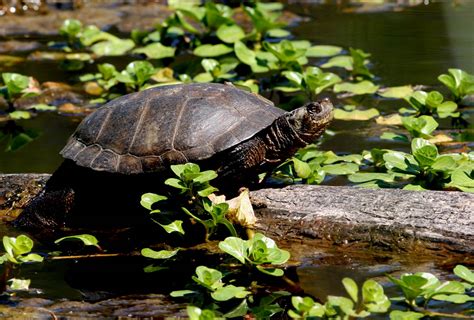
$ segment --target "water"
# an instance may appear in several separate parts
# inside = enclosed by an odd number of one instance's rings
[[[360,48],[372,54],[373,71],[382,85],[391,86],[410,84],[438,85],[437,76],[452,67],[460,68],[472,73],[474,69],[474,32],[469,32],[474,30],[474,2],[466,1],[460,6],[454,6],[450,0],[407,8],[400,12],[391,11],[367,13],[347,13],[340,7],[335,5],[295,4],[289,5],[292,11],[311,18],[292,29],[298,38],[307,39],[318,44],[330,44],[348,47]],[[58,153],[78,123],[78,118],[64,117],[48,114],[42,114],[32,120],[17,122],[26,129],[33,129],[41,133],[40,137],[17,152],[7,153],[0,151],[0,172],[6,173],[25,172],[52,172],[62,160]],[[376,138],[380,132],[374,132],[375,126],[370,122],[355,122],[335,121],[329,129],[340,133],[332,137],[326,137],[321,148],[341,153],[358,153],[365,149],[380,147],[399,149],[406,149],[399,143],[382,141]],[[40,81],[71,81],[76,75],[61,70],[52,62],[27,62],[4,70],[33,75]],[[384,113],[395,113],[402,102],[365,99],[361,104],[365,106],[375,106]],[[45,43],[50,39],[35,39]],[[0,146],[0,150],[4,150],[5,140]],[[121,62],[114,57],[113,62]]]

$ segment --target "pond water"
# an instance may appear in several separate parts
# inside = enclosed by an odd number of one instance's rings
[[[298,38],[310,40],[317,44],[328,44],[358,48],[372,54],[373,72],[378,78],[379,82],[386,86],[417,84],[439,86],[436,76],[446,72],[448,68],[460,68],[472,73],[474,69],[474,32],[466,32],[474,29],[474,2],[470,1],[462,2],[462,6],[455,6],[450,0],[405,8],[401,11],[390,10],[393,6],[381,6],[388,11],[365,12],[361,13],[347,12],[342,7],[334,5],[300,4],[292,4],[288,7],[294,12],[310,18],[293,28],[294,33]],[[0,145],[0,172],[6,173],[25,172],[53,172],[62,161],[58,153],[79,122],[80,118],[43,113],[31,120],[17,121],[17,124],[27,130],[33,130],[40,134],[37,139],[16,152],[4,152],[4,143]],[[373,121],[334,121],[329,130],[335,131],[336,135],[324,137],[321,149],[342,153],[359,153],[366,148],[379,147],[403,149],[402,144],[378,139],[379,132]],[[12,67],[0,66],[0,70],[17,72],[33,76],[40,81],[65,81],[73,79],[77,75],[61,71],[56,63],[31,61]],[[366,98],[356,101],[367,107],[375,106],[383,113],[393,113],[401,107],[399,102]],[[111,60],[124,66],[125,62],[115,58]],[[43,43],[48,42],[51,38],[37,39]],[[468,116],[473,119],[472,113]]]
[[[472,73],[474,68],[474,1],[465,1],[462,6],[454,6],[452,1],[433,2],[405,9],[401,11],[347,12],[337,5],[290,4],[289,8],[294,12],[310,18],[292,29],[297,38],[307,39],[317,44],[330,44],[345,47],[360,48],[372,54],[373,72],[384,86],[415,84],[438,86],[437,76],[451,68],[460,68]],[[169,293],[169,286],[163,286],[163,277],[143,274],[144,260],[135,258],[115,258],[110,260],[58,261],[22,268],[20,276],[32,279],[33,287],[40,289],[39,297],[50,299],[85,299],[94,301],[122,294],[143,293]],[[367,259],[351,258],[347,255],[337,259],[339,253],[323,253],[315,251],[301,257],[302,261],[296,272],[305,292],[322,298],[328,294],[344,294],[340,281],[345,276],[353,277],[359,283],[370,277],[379,277],[387,273],[397,274],[399,270],[431,272],[446,277],[446,264],[434,262],[404,261],[391,258],[381,262],[374,258]],[[82,118],[75,116],[63,116],[52,113],[41,113],[33,119],[16,121],[19,127],[37,132],[39,137],[16,152],[4,152],[5,143],[0,144],[0,173],[35,172],[52,173],[62,161],[58,153]],[[396,149],[406,149],[405,144],[383,141],[377,138],[380,133],[372,121],[349,122],[334,121],[329,130],[336,134],[324,136],[320,149],[343,153],[359,153],[365,149],[386,147]],[[0,66],[0,70],[17,72],[33,76],[40,81],[68,81],[76,76],[57,69],[57,64],[49,62],[28,62],[14,67]],[[375,106],[383,113],[394,113],[400,106],[397,102],[370,98],[356,101],[366,107]],[[37,40],[44,44],[53,38],[42,38]],[[0,225],[0,234],[6,234],[5,226]],[[451,128],[447,122],[444,128]],[[156,284],[150,289],[150,283]],[[470,113],[471,123],[474,118]]]

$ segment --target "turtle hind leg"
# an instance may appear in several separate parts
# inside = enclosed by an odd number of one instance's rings
[[[38,197],[32,200],[16,219],[12,222],[13,226],[21,230],[43,234],[54,234],[62,228],[64,227],[67,215],[70,213],[73,207],[75,196],[74,190],[70,188],[66,188],[61,190],[46,190]]]

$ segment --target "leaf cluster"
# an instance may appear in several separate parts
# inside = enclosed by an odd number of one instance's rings
[[[30,238],[25,235],[21,235],[17,237],[12,237],[4,236],[2,241],[5,253],[0,257],[0,264],[7,262],[16,264],[20,264],[30,262],[42,262],[44,258],[39,255],[31,252],[34,244]]]
[[[267,237],[260,233],[256,233],[253,237],[248,240],[244,240],[237,237],[228,237],[219,243],[219,248],[223,251],[237,259],[240,262],[245,265],[254,266],[261,272],[274,276],[282,276],[284,272],[282,269],[264,266],[268,264],[277,265],[286,263],[290,257],[290,255],[288,251],[280,249],[272,239]]]
[[[387,187],[391,186],[394,187],[398,184],[404,185],[404,189],[414,190],[455,188],[467,192],[473,192],[474,181],[472,175],[474,168],[474,162],[471,154],[444,154],[440,155],[436,146],[432,143],[422,138],[414,138],[411,143],[411,153],[407,153],[399,151],[374,149],[366,155],[378,169],[385,169],[384,172],[360,172],[353,174],[348,177],[350,181],[365,187],[378,188],[383,186]]]
[[[291,298],[292,305],[294,309],[288,310],[288,315],[293,319],[340,319],[365,318],[369,316],[373,313],[386,313],[390,307],[391,303],[389,299],[385,294],[382,286],[372,279],[366,280],[363,284],[361,290],[361,294],[359,294],[359,289],[355,281],[350,278],[344,278],[342,282],[350,298],[339,296],[328,296],[327,301],[324,305],[315,301],[309,296],[305,297],[295,296]]]
[[[203,226],[205,230],[205,239],[208,240],[210,236],[216,232],[219,225],[223,225],[233,235],[238,234],[231,222],[227,219],[226,215],[229,207],[227,203],[214,203],[207,197],[218,190],[218,189],[210,185],[210,181],[217,178],[217,174],[214,170],[201,171],[197,164],[189,163],[180,165],[172,165],[171,170],[176,177],[170,178],[165,181],[165,184],[171,187],[182,196],[180,203],[187,203],[189,206],[182,206],[181,210],[187,217]],[[174,212],[162,212],[161,210],[151,208],[154,204],[168,199],[168,197],[151,193],[147,193],[142,196],[140,204],[151,212],[153,221],[160,225],[167,233],[177,232],[181,234],[186,234],[182,226],[184,218],[176,219],[176,217],[182,217]],[[167,220],[167,223],[162,222]]]

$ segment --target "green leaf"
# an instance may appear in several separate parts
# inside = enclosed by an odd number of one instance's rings
[[[188,188],[184,183],[184,182],[178,179],[174,178],[170,178],[165,181],[165,184],[175,188],[183,190],[183,191],[188,189]]]
[[[359,167],[357,164],[353,163],[338,163],[340,164],[325,165],[320,168],[328,174],[337,175],[344,175],[353,174],[359,171]]]
[[[197,291],[187,290],[176,290],[171,292],[170,291],[170,296],[173,297],[182,297],[187,295],[199,293]]]
[[[366,310],[373,313],[385,313],[389,308],[391,304],[389,299],[384,293],[383,287],[375,281],[371,279],[365,281],[362,287],[362,299]]]
[[[379,137],[382,139],[395,141],[404,142],[409,142],[409,140],[407,136],[406,135],[391,133],[393,132],[385,132]]]
[[[431,134],[439,125],[437,121],[431,116],[423,115],[424,116],[416,117],[412,116],[408,117],[402,117],[402,123],[404,126],[410,133],[414,137],[431,138]]]
[[[354,303],[349,299],[345,297],[332,296],[328,296],[327,298],[326,309],[326,315],[333,315],[340,314],[340,311],[341,312],[346,315],[351,315],[355,313],[356,312],[352,309],[354,308]]]
[[[206,44],[204,45],[199,46],[193,51],[194,55],[202,57],[215,57],[227,54],[233,51],[233,48],[227,46],[223,44],[219,44],[215,45]]]
[[[148,45],[147,46],[135,49],[131,52],[136,53],[140,53],[145,54],[148,58],[153,59],[161,59],[170,57],[174,57],[175,55],[176,48],[174,47],[169,47],[165,46],[158,42],[157,43],[153,43]]]
[[[289,36],[292,34],[287,30],[278,28],[275,28],[268,30],[265,35],[268,37],[277,38],[284,38]]]
[[[473,172],[472,168],[461,166],[453,171],[451,175],[451,182],[447,185],[456,187],[461,190],[467,192],[473,192],[474,190],[470,190],[469,188],[474,188],[474,185]],[[466,188],[468,189],[463,189]]]
[[[195,274],[196,272],[197,277],[193,277],[193,280],[199,284],[202,285],[210,290],[216,290],[217,288],[221,288],[223,285],[222,280],[223,276],[221,272],[215,269],[204,266],[198,266],[196,269]]]
[[[436,91],[430,91],[426,97],[425,101],[426,105],[427,105],[432,108],[435,108],[443,102],[444,98],[442,94],[440,92]]]
[[[347,70],[352,70],[353,64],[353,60],[351,56],[347,56],[346,55],[342,56],[337,56],[332,58],[327,62],[320,66],[323,68],[341,67]]]
[[[249,49],[248,48],[244,43],[240,41],[236,41],[234,44],[234,50],[237,57],[242,63],[252,66],[253,65],[257,65],[258,63],[257,61],[255,52]]]
[[[307,179],[312,173],[312,171],[308,163],[302,161],[294,157],[292,159],[294,166],[296,172],[298,177],[303,179]]]
[[[177,232],[184,235],[185,233],[185,232],[182,227],[183,221],[181,220],[176,220],[168,224],[163,224],[156,222],[168,233],[170,233]]]
[[[165,196],[162,196],[157,194],[151,193],[146,193],[142,195],[141,198],[140,204],[145,208],[149,210],[152,210],[152,205],[158,202],[163,201],[169,199]]]
[[[409,311],[405,311],[395,310],[390,312],[390,320],[416,320],[421,319],[426,316],[425,315],[421,313]]]
[[[79,20],[73,19],[66,19],[63,23],[59,30],[59,31],[61,35],[66,35],[70,37],[73,37],[79,34],[82,30],[82,24]]]
[[[29,87],[29,77],[16,73],[2,73],[2,76],[3,82],[7,87],[8,92],[10,96],[21,93],[24,90]]]
[[[174,256],[178,253],[179,249],[173,250],[164,250],[156,251],[149,248],[143,248],[141,251],[141,255],[148,258],[157,259],[168,259]]]
[[[18,261],[19,260],[22,262],[43,262],[44,258],[41,256],[37,254],[32,253],[25,256],[22,256],[18,257]]]
[[[15,291],[28,291],[31,283],[31,280],[29,279],[20,279],[12,278],[7,281],[12,283],[9,285],[9,289]]]
[[[471,284],[474,284],[474,272],[473,272],[466,267],[462,265],[457,265],[453,270],[454,274],[460,278]]]
[[[458,108],[457,104],[452,101],[445,101],[436,107],[436,110],[438,114],[439,118],[445,118],[449,116],[456,117],[457,117],[461,114],[459,112],[455,112]]]
[[[223,241],[219,242],[219,248],[223,251],[229,254],[234,257],[242,263],[245,264],[245,260],[247,256],[247,245],[245,241],[239,238],[235,237],[228,237]]]
[[[39,111],[54,111],[58,109],[56,108],[58,107],[45,104],[37,104],[29,106],[28,105],[28,109],[33,109]]]
[[[200,197],[206,197],[213,193],[214,193],[219,190],[218,189],[214,187],[210,186],[208,188],[202,189],[197,192]]]
[[[379,90],[378,93],[381,97],[387,98],[402,99],[410,96],[413,92],[413,88],[410,84],[405,86],[391,87],[384,88]]]
[[[296,319],[305,318],[300,316],[304,315],[310,317],[323,317],[325,314],[325,310],[324,306],[316,302],[310,297],[305,297],[293,296],[291,298],[291,302],[294,308],[297,310],[298,314],[291,310],[289,310],[293,312],[287,312],[291,317]]]
[[[204,183],[212,180],[218,177],[216,172],[212,170],[207,170],[209,171],[204,171],[200,173],[197,177],[192,180],[193,182],[198,183]]]
[[[27,111],[13,111],[8,114],[11,119],[14,120],[29,119],[31,118],[31,114]]]
[[[419,169],[417,161],[415,160],[413,156],[402,152],[394,151],[389,151],[383,154],[383,159],[385,162],[385,166],[388,170],[397,169],[400,171],[405,172],[411,174],[415,174],[419,173]]]
[[[91,50],[98,56],[119,56],[123,55],[135,47],[135,43],[130,39],[121,39],[117,38],[112,41],[102,41],[95,44],[91,46]]]
[[[451,294],[447,295],[443,294],[440,294],[433,297],[434,300],[443,301],[459,304],[463,304],[472,301],[474,301],[474,297],[472,297],[466,294]]]
[[[216,34],[218,38],[224,42],[229,43],[234,43],[240,40],[245,37],[245,33],[243,29],[239,26],[235,24],[228,25],[222,24],[217,30]]]
[[[284,271],[282,269],[276,268],[271,268],[258,265],[255,267],[261,272],[272,276],[279,277],[283,276],[284,275]]]
[[[356,283],[353,279],[347,277],[342,279],[342,283],[346,291],[349,295],[352,300],[356,303],[358,302],[358,287]]]
[[[297,61],[299,58],[304,57],[306,50],[302,44],[307,42],[301,42],[301,44],[295,41],[294,42],[287,40],[282,40],[281,42],[273,44],[265,41],[263,42],[263,46],[266,50],[274,55],[281,61],[286,63],[288,62]],[[299,64],[304,64],[303,62]]]
[[[318,57],[316,58],[324,57],[328,57],[336,55],[341,53],[342,52],[342,48],[337,46],[325,45],[316,45],[308,48],[306,52],[306,57]]]
[[[248,314],[250,308],[249,307],[247,301],[247,299],[243,299],[241,303],[237,306],[223,315],[224,318],[236,318],[238,317],[241,318]],[[255,316],[255,312],[251,312],[254,314]],[[257,318],[258,320],[258,316],[256,316]],[[282,310],[281,307],[280,310]]]
[[[438,156],[432,164],[431,166],[431,170],[445,172],[450,171],[455,169],[458,165],[456,161],[453,156],[449,155],[440,155],[442,156]]]
[[[335,109],[334,112],[334,118],[340,120],[350,120],[365,121],[380,115],[379,111],[378,110],[374,108],[369,108],[371,109],[363,110],[359,110],[347,111],[339,109]]]
[[[89,246],[94,246],[100,249],[100,246],[98,245],[98,241],[96,237],[92,235],[88,234],[83,234],[79,235],[75,235],[63,237],[59,239],[58,239],[53,243],[57,244],[65,240],[77,240],[82,241],[84,245]]]
[[[349,181],[356,183],[359,183],[371,181],[376,181],[378,180],[386,182],[394,182],[395,180],[395,175],[391,173],[384,173],[364,172],[358,172],[348,176]]]
[[[415,158],[422,167],[428,167],[432,165],[438,156],[438,151],[435,145],[427,140],[420,138],[416,138],[412,140],[411,147],[412,153]]]
[[[349,92],[357,95],[368,94],[372,94],[378,91],[379,86],[377,86],[373,83],[371,81],[365,80],[357,83],[351,83],[347,82],[336,84],[334,87],[334,92],[338,93],[341,92]]]
[[[245,290],[245,287],[237,287],[233,285],[228,285],[223,287],[222,287],[211,293],[211,296],[214,300],[219,301],[227,301],[234,298],[242,299],[249,295],[251,292]]]
[[[158,266],[156,266],[152,264],[153,265],[149,265],[143,268],[143,271],[146,273],[151,273],[163,270],[169,269],[168,267]]]
[[[111,79],[118,73],[114,65],[107,63],[103,63],[105,64],[99,64],[97,67],[104,80],[109,80]]]
[[[284,76],[290,81],[295,84],[299,86],[302,84],[303,80],[303,76],[301,73],[294,71],[283,71],[282,74]]]

